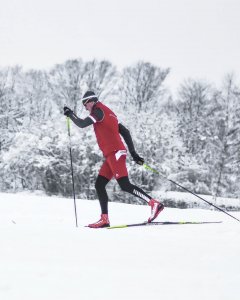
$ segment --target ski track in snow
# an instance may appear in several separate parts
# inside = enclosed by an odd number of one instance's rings
[[[224,221],[220,224],[154,226],[116,229],[112,230],[102,229],[91,229],[83,226],[98,220],[100,212],[98,201],[77,200],[77,207],[79,227],[75,227],[73,199],[39,196],[24,193],[14,194],[8,194],[0,193],[0,225],[1,235],[0,258],[0,300],[7,300],[64,300],[68,299],[95,300],[99,299],[110,300],[141,300],[152,299],[175,300],[201,300],[205,299],[218,300],[238,300],[240,293],[240,223],[218,211],[198,209],[182,209],[166,208],[155,221]],[[145,221],[150,213],[150,207],[125,204],[109,203],[111,225],[125,224]],[[235,217],[240,218],[240,212],[231,212]]]

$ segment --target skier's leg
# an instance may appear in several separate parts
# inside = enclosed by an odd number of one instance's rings
[[[108,161],[105,161],[102,166],[99,172],[99,174],[97,178],[95,183],[95,187],[98,197],[101,209],[101,216],[100,220],[95,223],[87,225],[89,226],[87,227],[94,228],[101,228],[110,226],[110,224],[108,216],[108,197],[107,193],[106,188],[107,183],[110,181],[113,175],[111,170],[107,162]]]
[[[129,180],[128,176],[126,176],[118,179],[117,181],[122,190],[140,198],[145,201],[149,203],[149,201],[153,198],[147,194],[140,188],[132,184]]]
[[[148,222],[149,222],[153,221],[164,208],[163,204],[162,204],[158,201],[154,199],[146,193],[140,188],[130,183],[126,166],[126,154],[124,155],[123,151],[119,151],[115,153],[114,153],[108,157],[108,163],[110,168],[111,168],[113,176],[115,177],[122,190],[132,194],[132,195],[136,196],[145,201],[146,201],[151,208],[151,215],[148,220]]]
[[[98,197],[100,203],[101,209],[102,214],[108,214],[108,197],[106,189],[106,186],[109,181],[109,179],[103,176],[100,175],[99,174],[95,183],[95,187]]]
[[[128,176],[124,177],[122,177],[117,180],[118,183],[123,191],[125,191],[146,201],[151,208],[151,215],[148,220],[148,222],[152,222],[159,214],[164,208],[164,205],[158,201],[152,198],[147,194],[140,188],[130,183]]]
[[[100,203],[102,214],[107,214],[108,212],[108,197],[107,193],[106,188],[107,183],[110,181],[113,176],[112,170],[111,169],[107,161],[108,160],[105,160],[100,169],[99,174],[96,181],[95,186],[98,197]]]
[[[142,199],[147,202],[151,201],[151,197],[148,195],[141,189],[134,185],[130,183],[128,176],[128,172],[126,166],[126,152],[120,150],[115,153],[110,154],[107,159],[108,165],[111,169],[113,175],[116,179],[122,190],[130,193]]]

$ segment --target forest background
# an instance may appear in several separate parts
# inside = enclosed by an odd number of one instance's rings
[[[0,192],[41,191],[49,195],[59,195],[70,198],[72,194],[71,172],[66,118],[63,114],[63,106],[66,105],[72,108],[78,116],[83,118],[88,115],[81,103],[81,97],[88,89],[92,90],[99,96],[99,100],[106,104],[117,114],[119,119],[130,131],[137,151],[149,165],[156,168],[165,175],[196,193],[221,197],[240,198],[240,150],[240,87],[234,74],[226,74],[220,86],[216,87],[215,84],[190,78],[182,83],[174,97],[165,82],[171,71],[144,61],[140,61],[119,71],[110,61],[102,60],[84,61],[80,58],[66,61],[47,70],[30,69],[25,72],[21,66],[16,66],[0,68]],[[92,199],[96,198],[94,183],[103,159],[102,155],[96,143],[94,132],[91,127],[81,129],[71,124],[71,141],[75,186],[77,197]],[[131,180],[149,192],[156,191],[178,191],[177,187],[136,165],[128,154],[127,163]],[[109,186],[111,200],[131,203],[137,200],[128,195],[119,193],[117,184],[113,180]]]

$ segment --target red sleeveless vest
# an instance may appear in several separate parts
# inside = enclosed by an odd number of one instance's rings
[[[119,128],[117,116],[106,106],[100,102],[97,102],[94,107],[95,108],[99,108],[103,111],[104,115],[103,119],[101,121],[97,121],[93,124],[95,133],[99,147],[103,153],[105,157],[109,154],[115,151],[122,150],[126,150],[119,133]]]

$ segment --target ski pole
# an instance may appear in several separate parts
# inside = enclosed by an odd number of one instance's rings
[[[171,182],[179,187],[184,190],[198,198],[205,202],[211,206],[212,206],[224,213],[233,218],[239,222],[240,222],[240,220],[227,212],[219,207],[206,200],[193,192],[189,190],[181,185],[170,179],[169,179],[165,176],[155,169],[151,168],[151,167],[144,163],[143,165],[145,169],[152,171],[152,172],[157,174],[161,176],[165,179]]]
[[[76,206],[75,189],[74,178],[73,169],[72,152],[71,140],[70,127],[70,119],[71,118],[67,117],[67,124],[69,140],[70,157],[71,164],[71,168],[72,184],[73,193],[74,203],[74,207],[75,217],[76,227],[78,227],[77,209]]]

